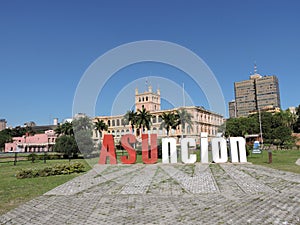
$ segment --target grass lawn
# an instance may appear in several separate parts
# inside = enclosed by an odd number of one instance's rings
[[[25,202],[43,194],[48,191],[59,185],[64,183],[81,174],[74,174],[53,176],[22,179],[17,179],[15,176],[16,172],[22,169],[27,168],[41,168],[60,163],[67,163],[69,160],[47,160],[47,164],[43,163],[43,160],[40,160],[33,163],[30,161],[19,161],[15,167],[12,162],[0,163],[0,215],[12,209]],[[78,161],[84,163],[86,171],[90,169],[90,167],[85,160],[81,159],[82,160],[71,160],[74,161]]]
[[[262,156],[261,154],[253,155],[248,156],[248,161],[253,163],[254,164],[261,165],[276,169],[293,172],[296,173],[300,173],[300,166],[295,164],[295,163],[300,157],[300,150],[274,150],[276,151],[272,151],[272,162],[270,165],[268,162],[269,160],[267,151],[263,151]]]
[[[13,162],[6,162],[0,163],[0,215],[1,215],[14,208],[36,197],[41,195],[54,188],[82,174],[74,174],[53,176],[21,179],[17,179],[15,175],[19,170],[27,168],[43,168],[52,165],[62,163],[68,163],[68,160],[49,160],[45,163],[41,160],[37,160],[33,163],[30,161],[18,161],[16,166],[13,165]],[[99,158],[86,159],[87,161],[83,159],[71,160],[72,163],[76,161],[81,162],[85,165],[85,170],[87,171],[94,165],[98,163]],[[137,155],[137,163],[141,163],[142,159],[141,155]],[[120,151],[117,155],[118,163],[121,163],[119,159],[122,154]]]

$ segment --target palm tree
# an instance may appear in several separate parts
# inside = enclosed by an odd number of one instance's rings
[[[293,129],[293,126],[297,120],[297,115],[293,114],[288,108],[287,110],[283,111],[285,115],[285,117],[284,124],[291,129]]]
[[[65,122],[65,123],[58,125],[55,130],[55,133],[59,135],[57,136],[63,135],[67,135],[71,136],[74,135],[72,122]]]
[[[102,131],[105,131],[103,130],[107,131],[108,129],[108,125],[102,120],[97,119],[97,120],[98,121],[94,122],[94,126],[97,131],[99,131],[100,135],[100,140],[102,136]]]
[[[182,134],[182,136],[185,131],[185,125],[187,124],[192,128],[190,129],[194,129],[192,127],[193,124],[192,119],[192,115],[184,109],[179,109],[181,110],[177,110],[177,114],[178,114],[180,121],[181,126],[182,124],[182,131],[181,129]]]
[[[126,114],[124,116],[122,122],[124,126],[127,125],[129,125],[130,123],[132,130],[133,135],[134,133],[134,126],[136,125],[137,119],[137,113],[132,110],[128,110]]]
[[[173,112],[165,113],[164,111],[163,114],[160,116],[162,119],[163,120],[160,126],[160,128],[165,128],[167,132],[167,136],[169,137],[169,132],[170,128],[172,129],[176,129],[176,128],[180,123],[180,119],[178,114]]]
[[[86,116],[77,118],[72,122],[74,130],[76,131],[83,130],[91,130],[93,126],[93,125],[90,118]]]
[[[73,123],[71,122],[66,122],[61,125],[61,130],[64,135],[68,135],[70,136],[74,135],[73,127]]]
[[[139,129],[143,128],[142,129],[142,133],[146,127],[149,131],[150,130],[151,120],[152,116],[151,113],[144,108],[141,109],[143,110],[138,109],[138,111],[136,119],[136,124]]]
[[[55,131],[55,132],[59,137],[62,133],[62,126],[60,124],[58,125],[57,126],[54,131]]]

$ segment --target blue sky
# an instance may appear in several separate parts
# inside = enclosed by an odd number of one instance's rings
[[[226,103],[234,98],[233,82],[247,79],[253,70],[253,63],[257,63],[259,73],[263,75],[277,75],[280,83],[281,103],[283,109],[299,105],[300,60],[300,2],[295,0],[285,1],[258,0],[250,1],[210,1],[177,1],[143,1],[139,0],[117,1],[30,1],[1,0],[0,5],[0,70],[1,80],[0,97],[1,103],[0,118],[5,118],[9,125],[16,126],[28,121],[34,121],[38,124],[48,124],[56,116],[60,121],[72,116],[72,107],[75,90],[85,71],[96,59],[109,50],[126,43],[143,40],[162,40],[176,43],[189,49],[203,59],[213,72],[221,86]],[[109,114],[112,102],[122,87],[138,78],[157,75],[165,77],[179,84],[185,83],[185,89],[192,97],[196,105],[202,105],[209,108],[203,94],[177,69],[155,63],[144,63],[122,69],[106,84],[103,95],[99,96],[95,113],[101,115]],[[160,85],[153,83],[154,89]]]

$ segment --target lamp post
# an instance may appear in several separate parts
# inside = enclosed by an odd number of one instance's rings
[[[259,115],[259,119],[260,133],[261,143],[263,147],[263,142],[262,129],[261,115],[261,112],[259,107],[258,111]]]

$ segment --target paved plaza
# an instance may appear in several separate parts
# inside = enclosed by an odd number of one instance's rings
[[[142,164],[126,165],[97,165],[87,173],[74,179],[15,209],[5,214],[0,217],[0,224],[132,224],[300,224],[300,175],[250,164],[203,164],[197,163],[192,165],[176,164],[162,164],[146,165]]]

